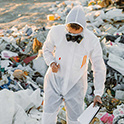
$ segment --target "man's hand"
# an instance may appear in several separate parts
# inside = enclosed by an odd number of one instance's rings
[[[93,108],[95,106],[97,102],[102,104],[102,102],[101,97],[97,95],[96,97],[95,95],[94,102]]]
[[[59,63],[57,66],[57,63],[54,62],[50,64],[51,69],[52,67],[52,72],[57,73],[59,68],[60,68],[60,67]]]

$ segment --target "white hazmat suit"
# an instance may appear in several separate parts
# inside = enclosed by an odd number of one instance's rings
[[[81,6],[75,6],[69,13],[66,19],[66,24],[70,23],[74,23],[78,24],[83,27],[83,31],[82,34],[84,37],[82,41],[78,44],[77,42],[68,42],[66,39],[66,34],[68,33],[65,27],[67,25],[63,25],[53,26],[49,32],[46,40],[44,43],[43,49],[43,53],[44,59],[47,64],[49,67],[45,76],[44,83],[45,100],[44,105],[43,113],[42,124],[54,124],[56,123],[56,119],[57,113],[59,106],[62,102],[63,98],[66,106],[67,116],[67,123],[70,124],[80,124],[77,120],[77,119],[83,111],[83,105],[84,99],[87,89],[87,74],[88,62],[90,58],[93,67],[94,75],[94,83],[95,89],[94,94],[97,95],[101,96],[103,94],[104,90],[104,86],[106,71],[105,65],[102,56],[102,51],[98,38],[90,31],[86,28],[86,24],[85,15]],[[51,67],[49,66],[52,62],[56,62],[56,63],[60,64],[60,68],[58,72],[57,73],[53,73]]]

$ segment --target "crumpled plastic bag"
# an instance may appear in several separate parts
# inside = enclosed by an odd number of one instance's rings
[[[34,91],[28,89],[26,90],[21,90],[15,93],[15,100],[17,104],[21,106],[24,110],[28,110],[32,107],[38,108],[41,104],[42,102],[42,98],[40,96],[40,89],[38,89]]]
[[[26,108],[26,105],[28,105],[27,102],[29,103],[29,101],[30,101],[36,105],[36,107],[40,105],[42,100],[39,100],[40,94],[38,93],[40,93],[39,89],[34,92],[31,91],[27,90],[28,91],[23,90],[16,93],[13,92],[6,89],[0,91],[0,124],[40,124],[40,122],[39,122],[35,119],[29,118],[25,112],[23,106],[24,108],[24,103]],[[29,96],[30,97],[25,97],[25,95]],[[33,92],[32,93],[32,94],[30,93]],[[30,94],[32,95],[28,95]],[[23,100],[22,98],[23,96]]]
[[[13,92],[10,91],[6,89],[5,89],[1,91],[0,92],[0,123],[3,124],[12,124],[13,118],[14,113],[15,115],[15,103],[13,99],[14,99],[14,95]]]
[[[124,59],[111,53],[109,55],[109,61],[107,62],[109,66],[113,68],[119,72],[123,75],[124,75]]]
[[[1,53],[1,57],[4,59],[8,59],[13,56],[18,56],[18,54],[17,53],[5,50],[4,49]]]
[[[26,120],[26,114],[24,110],[23,111],[22,107],[15,103],[14,99],[15,97],[13,92],[5,89],[1,91],[0,92],[0,124],[25,124]]]
[[[1,81],[0,79],[0,86],[1,86],[8,83],[8,80],[5,74],[4,76],[3,74],[2,79]]]
[[[122,90],[116,90],[115,97],[115,98],[120,100],[124,100],[124,91]]]
[[[33,61],[33,68],[43,76],[44,76],[47,70],[47,66],[42,55],[42,50],[39,50],[37,58],[36,57]]]
[[[114,117],[113,124],[123,124],[124,120],[124,104],[117,106],[117,109],[114,110],[113,113]]]
[[[106,13],[106,17],[110,19],[114,19],[115,17],[124,16],[124,14],[122,14],[122,9],[115,9],[117,8],[110,10]]]

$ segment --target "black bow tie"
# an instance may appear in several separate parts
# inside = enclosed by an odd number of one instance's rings
[[[69,43],[69,41],[76,42],[79,44],[83,38],[83,37],[84,36],[80,35],[73,36],[69,34],[66,34],[66,38]]]

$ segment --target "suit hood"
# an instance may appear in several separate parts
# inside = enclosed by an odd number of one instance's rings
[[[86,26],[86,21],[85,14],[83,10],[83,7],[80,5],[76,6],[68,13],[68,14],[66,18],[66,24],[73,23],[75,23],[79,25],[83,28],[87,27]]]

